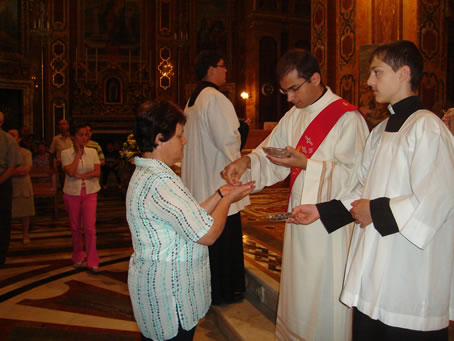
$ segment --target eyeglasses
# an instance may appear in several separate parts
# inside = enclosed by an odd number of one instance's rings
[[[216,67],[214,68],[219,67],[226,69],[226,65],[224,64],[220,64],[222,65],[216,65],[212,67]]]
[[[280,94],[287,95],[288,93],[292,93],[293,94],[301,88],[307,81],[308,80],[304,80],[300,85],[295,85],[287,89],[283,89],[281,88],[278,90],[282,93]]]

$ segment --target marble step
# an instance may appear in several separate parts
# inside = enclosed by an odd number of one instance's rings
[[[259,268],[245,259],[245,268],[247,288],[246,293],[246,298],[263,314],[271,321],[274,323],[276,320],[277,309],[279,290],[279,282],[265,273]]]
[[[279,283],[252,264],[245,259],[245,264],[247,284],[246,299],[239,303],[222,306],[211,306],[215,316],[215,320],[218,327],[227,340],[232,341],[270,341],[274,340],[275,321]]]
[[[217,326],[225,338],[230,341],[273,341],[275,325],[263,314],[257,309],[246,299],[241,302],[223,306],[212,306],[211,308],[214,313]]]

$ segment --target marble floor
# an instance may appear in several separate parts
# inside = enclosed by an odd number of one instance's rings
[[[51,202],[44,199],[36,199],[36,216],[31,219],[31,244],[23,244],[21,227],[17,221],[13,223],[11,242],[6,264],[0,267],[0,331],[2,340],[110,340],[139,340],[140,336],[133,316],[127,288],[127,277],[128,261],[132,251],[128,228],[125,218],[124,203],[120,194],[113,191],[104,191],[99,194],[97,216],[97,243],[102,271],[98,274],[93,274],[81,269],[74,269],[71,259],[71,235],[67,217],[60,199],[59,216],[54,218]],[[270,223],[261,218],[261,206],[267,193],[253,196],[253,205],[243,214],[244,234],[244,250],[246,259],[274,278],[279,279],[283,223]],[[214,321],[212,311],[198,324],[195,340],[224,340]],[[270,189],[274,197],[280,196],[285,205],[286,194],[284,189],[276,190]]]

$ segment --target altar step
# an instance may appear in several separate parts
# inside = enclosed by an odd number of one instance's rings
[[[212,306],[212,310],[215,315],[215,321],[222,333],[228,341],[274,341],[275,322],[278,296],[279,282],[269,276],[245,259],[245,263],[247,286],[246,299],[239,303],[222,306]]]

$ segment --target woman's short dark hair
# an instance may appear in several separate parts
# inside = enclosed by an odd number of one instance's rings
[[[156,147],[155,139],[158,134],[162,135],[160,141],[164,142],[167,141],[173,137],[175,133],[177,124],[179,123],[184,125],[186,121],[183,111],[175,104],[166,100],[160,100],[156,101],[146,101],[139,106],[135,122],[134,134],[137,144],[141,152],[152,152]]]
[[[85,128],[87,127],[87,123],[85,122],[74,121],[70,123],[70,126],[69,131],[71,136],[75,136],[75,135],[80,129]]]
[[[424,62],[421,53],[413,42],[406,40],[400,40],[389,43],[383,44],[377,47],[372,54],[369,61],[371,63],[374,57],[376,57],[391,67],[395,73],[397,71],[403,66],[407,65],[410,69],[411,80],[410,80],[411,90],[416,91],[422,78]]]
[[[280,59],[277,65],[276,71],[277,77],[279,81],[283,79],[286,75],[296,69],[299,77],[304,79],[309,82],[311,77],[315,72],[321,74],[319,64],[315,57],[307,51],[303,49],[291,49],[286,52]]]
[[[197,58],[195,66],[195,70],[197,78],[199,81],[203,79],[207,74],[208,70],[210,66],[216,66],[218,62],[222,59],[223,59],[223,56],[213,50],[206,50],[201,52],[200,52]]]

